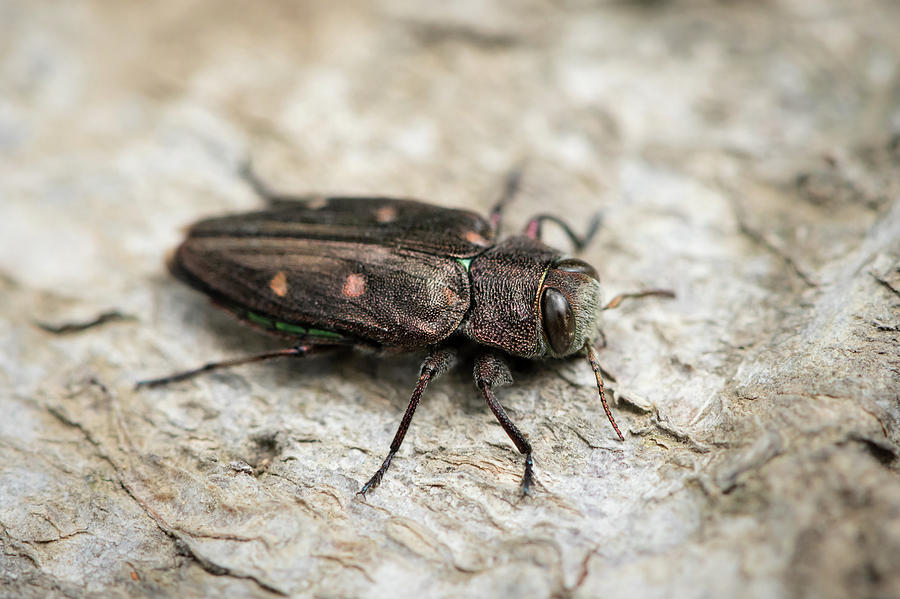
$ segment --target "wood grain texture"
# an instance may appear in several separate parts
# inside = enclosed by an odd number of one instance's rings
[[[549,597],[900,597],[900,340],[900,42],[896,1],[798,2],[469,2],[430,7],[404,0],[346,3],[167,0],[156,2],[4,0],[0,7],[0,595],[27,597],[386,596]],[[674,288],[676,300],[634,300],[607,314],[601,361],[624,443],[608,428],[590,368],[581,359],[513,369],[514,383],[495,394],[535,450],[535,496],[520,501],[521,458],[478,394],[467,361],[429,386],[389,477],[363,502],[354,494],[382,461],[418,373],[421,356],[378,361],[363,355],[249,366],[161,389],[134,391],[136,379],[281,346],[240,326],[165,273],[164,257],[198,218],[262,207],[238,171],[249,156],[262,179],[279,190],[418,198],[487,215],[510,168],[524,163],[522,191],[510,206],[503,230],[516,231],[538,212],[559,215],[582,233],[599,210],[603,228],[580,257],[597,268],[607,296],[649,288]],[[113,310],[133,318],[56,336],[33,323],[85,322]],[[567,239],[547,223],[550,244],[565,249]]]

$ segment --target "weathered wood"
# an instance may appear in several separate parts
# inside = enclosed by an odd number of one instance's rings
[[[3,1],[0,13],[0,596],[135,596],[808,597],[900,597],[900,100],[900,5],[889,1],[795,3],[646,2],[423,6],[415,2],[300,4],[168,0],[150,3]],[[136,379],[281,346],[234,323],[164,273],[163,257],[196,218],[259,205],[238,170],[248,155],[263,178],[280,190],[407,195],[488,213],[513,165],[524,163],[523,189],[504,224],[511,231],[536,212],[560,215],[580,231],[602,210],[603,228],[581,257],[597,267],[609,296],[643,288],[673,288],[677,300],[637,299],[610,313],[600,354],[625,442],[617,441],[598,402],[593,374],[583,359],[520,369],[497,396],[535,448],[535,496],[520,501],[521,458],[478,395],[468,365],[430,385],[389,477],[363,502],[354,494],[382,460],[418,373],[418,357],[379,361],[362,355],[249,366],[160,389],[134,391]],[[88,320],[111,310],[135,317],[57,336],[34,325]]]

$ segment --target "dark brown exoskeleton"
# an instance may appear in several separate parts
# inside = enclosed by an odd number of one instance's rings
[[[579,250],[593,237],[599,221],[595,218],[583,239],[554,216],[540,215],[531,220],[523,233],[497,242],[504,203],[514,194],[519,178],[514,173],[489,220],[469,211],[442,208],[415,201],[387,198],[293,198],[272,194],[249,174],[250,183],[271,204],[267,210],[204,220],[194,224],[168,266],[175,276],[202,291],[246,323],[297,340],[292,348],[216,363],[163,378],[139,382],[138,386],[157,386],[219,368],[285,356],[301,357],[326,350],[353,347],[389,352],[428,351],[415,388],[384,463],[359,491],[363,495],[378,485],[400,447],[421,396],[429,382],[455,364],[458,344],[467,339],[485,348],[475,360],[474,381],[501,425],[526,461],[522,489],[527,494],[533,482],[532,446],[510,419],[494,394],[494,388],[512,381],[503,354],[535,360],[585,354],[594,371],[602,405],[619,439],[624,440],[607,405],[599,366],[591,342],[599,336],[601,311],[616,306],[625,294],[603,306],[597,272],[590,266],[540,242],[541,223],[549,220],[559,224]],[[668,295],[672,292],[653,290],[628,296]]]

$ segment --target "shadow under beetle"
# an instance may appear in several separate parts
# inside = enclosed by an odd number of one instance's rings
[[[513,381],[502,354],[535,360],[584,353],[594,372],[602,405],[619,439],[624,440],[606,402],[600,368],[591,342],[600,334],[601,311],[617,306],[623,298],[651,295],[673,296],[669,291],[657,290],[621,295],[603,306],[597,271],[585,262],[571,258],[540,242],[542,223],[549,220],[560,226],[579,251],[589,242],[600,225],[596,216],[584,237],[579,237],[563,222],[550,214],[531,218],[522,233],[497,242],[504,206],[518,188],[519,172],[509,176],[502,196],[488,219],[469,211],[443,208],[416,201],[383,197],[290,197],[272,193],[246,169],[247,180],[270,205],[266,210],[208,219],[194,224],[168,264],[171,272],[249,325],[296,340],[292,348],[214,363],[166,377],[138,382],[139,387],[167,384],[216,369],[281,357],[299,357],[347,347],[384,352],[428,351],[415,388],[384,462],[358,493],[363,495],[378,486],[403,440],[421,396],[429,382],[455,364],[458,346],[469,341],[484,347],[474,362],[474,380],[491,410],[526,462],[521,488],[526,495],[533,484],[532,447],[494,396],[494,388]]]

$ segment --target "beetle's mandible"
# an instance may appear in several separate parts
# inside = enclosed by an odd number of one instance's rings
[[[521,488],[526,495],[533,484],[532,447],[493,394],[496,387],[512,382],[504,355],[536,360],[584,354],[594,371],[602,405],[619,439],[624,439],[608,407],[592,341],[600,335],[601,311],[617,306],[622,298],[650,295],[672,296],[670,291],[656,290],[618,296],[604,306],[597,271],[585,262],[567,256],[540,241],[542,222],[557,223],[580,250],[595,234],[600,219],[594,218],[585,237],[580,237],[554,215],[539,215],[530,220],[522,234],[498,240],[503,209],[518,187],[518,172],[509,177],[502,197],[488,219],[468,211],[442,208],[416,201],[383,197],[288,197],[271,193],[247,170],[248,180],[269,205],[265,210],[203,220],[193,225],[168,264],[173,275],[204,293],[245,323],[294,340],[288,349],[215,363],[166,377],[142,381],[137,386],[154,386],[181,380],[215,369],[286,356],[299,357],[347,347],[386,352],[427,351],[414,391],[384,462],[359,491],[363,495],[378,485],[403,441],[421,396],[429,382],[454,365],[460,344],[471,343],[482,347],[474,366],[475,383],[502,427],[526,461]]]

